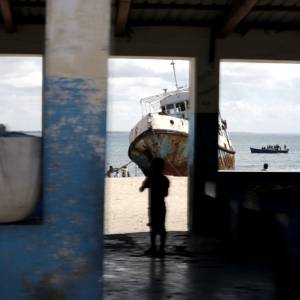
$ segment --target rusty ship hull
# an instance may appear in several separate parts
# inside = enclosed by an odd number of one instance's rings
[[[163,159],[165,163],[165,168],[162,173],[165,175],[178,176],[187,176],[188,156],[187,142],[188,134],[183,132],[159,129],[145,131],[134,140],[129,147],[128,154],[131,160],[135,162],[146,176],[150,175],[152,170],[151,166],[153,158],[159,157]]]
[[[180,176],[187,176],[188,164],[188,120],[181,119],[165,115],[153,114],[149,114],[141,119],[131,131],[129,139],[130,143],[128,154],[131,160],[137,164],[144,174],[146,176],[150,175],[152,171],[151,168],[153,158],[163,158],[165,167],[163,171],[163,175]]]
[[[224,148],[219,145],[218,148],[218,169],[221,170],[235,170],[235,151],[228,149]]]

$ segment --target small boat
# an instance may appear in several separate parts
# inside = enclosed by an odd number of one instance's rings
[[[289,149],[285,150],[281,150],[269,149],[263,149],[251,148],[250,146],[251,153],[267,153],[271,154],[282,153],[288,153],[289,151]]]

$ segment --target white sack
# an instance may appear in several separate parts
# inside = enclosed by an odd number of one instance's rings
[[[28,217],[34,210],[39,200],[41,193],[41,138],[35,137],[0,137],[0,223],[6,223],[20,221]]]

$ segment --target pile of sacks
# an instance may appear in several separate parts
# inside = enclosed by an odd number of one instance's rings
[[[0,124],[0,223],[8,223],[20,221],[26,219],[35,209],[38,203],[41,194],[42,150],[42,139],[39,137],[30,136],[20,132],[8,132],[4,125]]]

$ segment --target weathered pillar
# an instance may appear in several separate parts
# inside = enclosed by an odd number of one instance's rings
[[[109,0],[53,0],[47,2],[46,47],[44,89],[44,150],[43,154],[44,164],[43,192],[44,200],[44,220],[42,225],[24,226],[20,225],[0,226],[0,282],[1,300],[18,299],[102,299],[103,220],[104,174],[106,120],[107,67],[109,36]]]
[[[189,139],[189,147],[190,151],[189,156],[189,229],[195,233],[214,235],[220,235],[225,231],[229,230],[229,208],[228,203],[214,199],[204,195],[204,187],[205,181],[217,181],[218,165],[218,121],[219,99],[219,65],[217,61],[213,65],[208,63],[208,58],[199,58],[196,63],[194,72],[189,76],[195,79],[195,102],[193,106],[191,102],[189,117],[190,122]],[[228,228],[224,228],[224,224],[228,224]],[[223,213],[228,214],[226,217]]]

